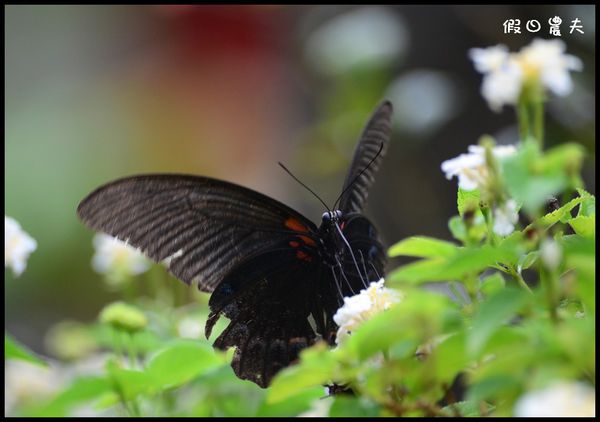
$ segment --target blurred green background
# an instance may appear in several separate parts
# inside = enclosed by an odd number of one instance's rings
[[[330,204],[336,199],[363,123],[376,104],[386,96],[395,104],[395,131],[388,154],[371,193],[367,210],[388,244],[414,234],[450,238],[445,222],[455,213],[455,181],[447,181],[440,169],[441,162],[462,153],[484,133],[495,135],[499,143],[514,143],[518,138],[513,108],[493,114],[479,93],[480,79],[467,56],[468,49],[504,43],[513,51],[529,43],[535,35],[547,38],[547,19],[560,15],[567,52],[583,59],[584,72],[574,73],[575,91],[568,98],[548,103],[548,146],[567,141],[581,142],[593,155],[595,136],[595,6],[193,6],[5,6],[5,214],[16,219],[38,243],[24,274],[18,279],[5,270],[5,328],[32,349],[44,353],[44,336],[50,326],[62,320],[94,321],[103,305],[114,298],[90,267],[93,233],[79,222],[75,213],[78,202],[94,188],[117,177],[144,172],[179,172],[205,175],[236,182],[279,199],[319,222],[323,207],[277,166],[280,160]],[[512,18],[541,20],[541,33],[503,34],[502,22]],[[586,162],[584,173],[587,189],[594,194],[594,162]],[[575,18],[581,19],[585,34],[568,34],[568,23]]]

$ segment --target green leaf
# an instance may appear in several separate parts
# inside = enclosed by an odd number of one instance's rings
[[[577,216],[590,216],[595,215],[595,197],[583,189],[579,188],[578,187],[577,191],[579,195],[582,199],[580,208]]]
[[[504,262],[512,260],[515,252],[508,247],[494,247],[490,245],[484,245],[483,247],[475,248],[465,248],[450,258],[444,267],[442,273],[446,279],[457,279],[467,274],[480,272],[487,267],[499,262]]]
[[[96,401],[101,395],[112,392],[112,387],[110,382],[106,377],[100,376],[90,376],[76,379],[68,387],[47,403],[38,407],[26,411],[27,416],[44,416],[55,417],[68,416],[68,412],[74,407],[83,403]]]
[[[506,400],[508,395],[514,397],[518,392],[522,386],[522,381],[519,379],[511,375],[499,375],[487,378],[473,384],[468,391],[467,396],[468,401],[479,402],[489,400]]]
[[[552,212],[545,215],[536,221],[530,224],[526,229],[537,227],[548,228],[560,221],[567,222],[572,218],[570,213],[573,208],[579,204],[584,200],[582,197],[577,197],[567,203],[558,209]]]
[[[453,255],[458,250],[458,246],[450,242],[428,237],[415,236],[404,240],[394,245],[390,248],[388,253],[390,257],[403,256],[428,257],[447,257]]]
[[[175,342],[159,352],[148,362],[145,372],[155,387],[160,389],[176,387],[185,383],[207,372],[224,365],[226,362],[223,354],[216,351],[213,348],[206,344],[193,341],[185,341],[181,340]]]
[[[481,352],[492,334],[506,323],[511,318],[519,312],[529,301],[531,297],[529,294],[521,290],[509,289],[505,289],[499,291],[482,303],[478,311],[473,318],[473,327],[469,333],[467,341],[467,351],[470,356],[475,357]]]
[[[408,264],[397,269],[390,274],[389,278],[391,282],[418,283],[430,281],[457,280],[469,274],[475,274],[494,264],[499,263],[512,262],[517,259],[518,253],[515,249],[516,245],[512,242],[508,242],[497,247],[489,245],[485,245],[481,247],[458,248],[457,252],[446,258],[438,258],[423,260]]]
[[[584,156],[584,149],[580,144],[572,143],[565,143],[552,148],[544,153],[535,164],[535,170],[542,174],[550,174],[559,171],[568,176],[569,175],[579,173]]]
[[[469,362],[467,355],[465,351],[466,337],[464,331],[448,336],[433,348],[432,355],[428,357],[428,360],[435,359],[430,362],[435,364],[436,378],[440,383],[450,385],[454,379],[465,367]]]
[[[577,277],[576,289],[579,297],[591,313],[595,311],[595,287],[596,283],[595,274],[595,261],[596,257],[595,250],[595,237],[584,237],[577,235],[569,235],[560,237],[560,243],[563,249],[565,256],[566,267],[575,270]]]
[[[497,272],[492,275],[487,277],[482,281],[481,290],[484,295],[488,297],[505,288],[505,281],[501,273]]]
[[[329,411],[329,417],[374,417],[379,416],[380,406],[363,397],[352,397],[341,395],[335,397],[335,399]]]
[[[584,215],[580,215],[570,220],[569,219],[569,224],[577,234],[586,237],[595,237],[595,215],[589,216]]]
[[[317,400],[320,400],[326,397],[325,388],[321,384],[290,396],[286,399],[275,403],[271,403],[263,402],[256,415],[260,417],[290,417],[295,416],[310,409],[312,404]]]
[[[462,242],[466,242],[468,238],[466,225],[463,220],[460,216],[454,216],[450,218],[448,223],[448,227],[453,237],[458,240]]]
[[[574,318],[563,321],[554,336],[560,344],[561,348],[572,360],[576,364],[577,370],[585,369],[590,373],[595,373],[595,342],[590,340],[596,338],[595,330],[596,330],[593,311],[589,308],[590,315],[583,318]]]
[[[559,240],[566,254],[572,254],[583,255],[589,257],[595,256],[595,241],[589,238],[585,238],[577,235],[566,235],[559,238]]]
[[[575,144],[565,144],[548,151],[547,155],[543,156],[536,142],[527,141],[519,149],[515,155],[506,158],[501,162],[502,172],[506,186],[510,194],[517,202],[522,203],[525,210],[532,213],[544,205],[548,197],[558,194],[568,185],[573,168],[577,167],[580,163],[582,158],[581,147]]]
[[[427,291],[411,290],[401,301],[384,312],[374,316],[359,327],[350,337],[347,341],[340,346],[341,352],[348,352],[348,355],[363,361],[381,351],[387,351],[395,345],[406,342],[416,344],[430,340],[426,335],[441,334],[444,314],[455,306],[448,297],[441,294]]]
[[[448,417],[468,417],[487,416],[494,410],[494,406],[488,403],[477,401],[460,401],[462,402],[457,402],[450,405],[446,406],[441,409],[443,416]],[[482,405],[483,407],[483,414],[482,411]]]
[[[122,368],[114,361],[110,361],[107,365],[107,370],[111,384],[117,395],[125,400],[131,400],[140,394],[151,394],[155,392],[151,380],[146,373],[141,371]]]
[[[465,190],[459,187],[457,195],[457,206],[460,217],[464,216],[465,212],[470,211],[475,213],[480,212],[479,204],[481,199],[480,198],[480,191],[476,189],[472,190]]]
[[[438,280],[438,275],[448,260],[440,258],[436,258],[434,259],[425,259],[402,266],[391,272],[387,278],[392,285],[403,283],[417,283]]]
[[[519,273],[523,270],[529,268],[539,259],[540,253],[539,251],[533,251],[531,252],[521,256],[517,264],[517,268]]]
[[[280,402],[298,394],[303,393],[307,390],[326,383],[330,381],[333,376],[336,363],[334,354],[323,341],[307,349],[304,349],[300,354],[301,360],[299,364],[289,367],[283,370],[276,375],[272,382],[267,395],[267,403],[272,404]]]
[[[30,363],[42,366],[48,366],[47,362],[45,362],[42,358],[38,357],[35,353],[29,350],[24,346],[20,344],[15,340],[9,334],[5,332],[5,359],[17,359],[29,362]]]

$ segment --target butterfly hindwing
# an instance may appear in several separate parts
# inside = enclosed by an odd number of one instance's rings
[[[289,242],[295,242],[294,237],[244,261],[231,271],[216,288],[211,297],[209,304],[211,310],[206,327],[207,338],[221,313],[231,321],[214,342],[214,346],[223,349],[236,346],[232,367],[239,378],[250,380],[265,388],[276,373],[296,359],[300,350],[314,342],[316,335],[308,320],[315,299],[314,280],[318,275],[320,263],[316,259],[316,249],[309,246],[290,247]],[[297,253],[303,248],[302,254]]]
[[[211,292],[225,275],[246,258],[270,247],[298,231],[303,232],[306,238],[316,231],[314,224],[292,209],[273,199],[252,190],[230,183],[205,177],[170,174],[135,176],[121,179],[100,187],[83,200],[78,207],[78,215],[91,228],[105,232],[138,248],[157,262],[168,260],[169,271],[179,279],[189,284],[196,281],[201,290]]]
[[[368,196],[368,191],[374,180],[374,176],[377,171],[386,152],[391,132],[391,118],[393,110],[392,105],[389,101],[385,101],[380,104],[371,117],[365,127],[355,150],[354,157],[343,186],[343,194],[340,201],[340,208],[345,214],[353,212],[361,212]]]

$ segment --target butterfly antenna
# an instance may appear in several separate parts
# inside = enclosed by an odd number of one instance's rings
[[[372,164],[378,157],[381,153],[383,149],[384,145],[384,143],[382,142],[377,153],[376,154],[363,169],[357,176],[355,176],[345,189],[344,189],[335,202],[334,205],[333,209],[336,209],[338,203],[346,192],[347,192],[358,179]]]
[[[292,174],[290,170],[285,167],[281,162],[278,162],[279,165],[296,181],[305,188],[317,198],[325,207],[328,211],[332,211],[331,210],[323,200],[312,190],[305,184]]]

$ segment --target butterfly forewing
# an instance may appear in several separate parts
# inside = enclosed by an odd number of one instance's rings
[[[367,199],[369,189],[374,181],[374,177],[386,152],[391,132],[391,118],[393,110],[392,105],[389,101],[383,101],[375,111],[366,125],[355,150],[354,157],[342,189],[343,194],[340,201],[340,208],[344,213],[361,212]]]
[[[297,232],[308,238],[317,230],[314,224],[292,209],[277,201],[252,190],[230,183],[205,177],[166,174],[162,175],[146,175],[124,178],[100,187],[83,200],[78,208],[79,217],[91,228],[108,233],[140,249],[157,262],[168,259],[169,270],[179,279],[189,284],[197,281],[200,289],[211,292],[226,274],[247,257],[266,249]]]

